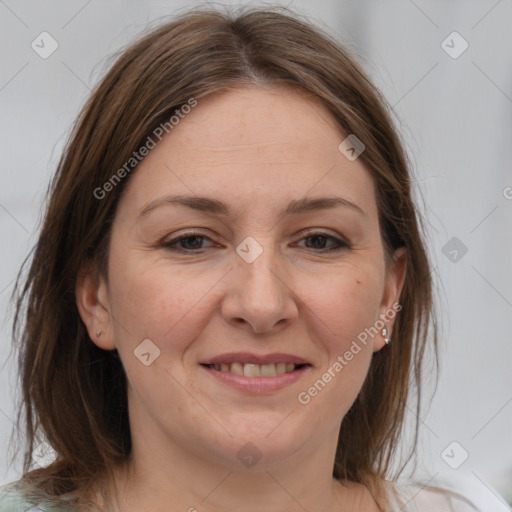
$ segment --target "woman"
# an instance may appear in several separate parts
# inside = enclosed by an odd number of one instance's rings
[[[347,53],[330,38],[297,17],[275,10],[249,10],[235,17],[208,10],[192,11],[158,28],[125,50],[94,92],[79,117],[52,184],[44,223],[25,284],[20,289],[15,327],[18,340],[28,443],[22,479],[4,490],[2,510],[114,510],[119,512],[177,510],[354,511],[443,510],[457,496],[438,498],[434,490],[414,489],[386,480],[403,424],[410,379],[419,386],[424,353],[437,348],[429,265],[410,193],[410,179],[403,151],[379,94]],[[45,439],[57,455],[49,466],[30,471],[31,453]],[[460,497],[457,510],[476,510]]]

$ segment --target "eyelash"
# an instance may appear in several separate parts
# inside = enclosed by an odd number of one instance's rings
[[[331,235],[316,231],[311,230],[311,231],[306,232],[300,240],[311,238],[322,237],[328,240],[335,242],[337,245],[328,249],[314,250],[314,252],[322,254],[323,253],[331,253],[343,250],[351,249],[351,245],[346,242]],[[184,249],[175,247],[180,241],[195,237],[205,239],[210,239],[206,235],[196,232],[188,232],[174,239],[161,243],[162,247],[172,251],[191,254],[198,254],[201,252],[191,249]]]

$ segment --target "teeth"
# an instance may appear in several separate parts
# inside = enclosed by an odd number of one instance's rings
[[[252,364],[245,364],[243,370],[244,376],[249,377],[259,377],[261,374],[261,369],[260,365]]]
[[[239,375],[243,375],[244,373],[244,366],[240,363],[232,363],[230,369],[232,374],[233,373]],[[225,365],[228,366],[230,365]]]
[[[292,363],[273,363],[261,365],[247,363],[243,364],[238,362],[227,364],[224,363],[211,365],[216,371],[229,372],[247,377],[271,377],[294,371],[296,367],[296,365]]]
[[[265,377],[269,377],[276,376],[277,374],[277,369],[275,364],[264,364],[266,365],[261,365],[261,376]]]

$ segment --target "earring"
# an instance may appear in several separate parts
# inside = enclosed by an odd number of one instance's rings
[[[96,333],[96,337],[100,338],[99,337],[101,336],[102,332],[102,331],[100,331]]]
[[[388,337],[387,339],[388,333],[388,331],[386,327],[384,327],[381,332],[382,335],[387,346],[388,345],[389,345],[391,340]]]

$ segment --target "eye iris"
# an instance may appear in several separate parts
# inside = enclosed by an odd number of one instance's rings
[[[316,240],[320,239],[324,242],[319,244],[318,243],[314,243],[312,244],[313,248],[325,248],[325,244],[327,241],[327,237],[326,237],[322,235],[315,235],[307,237],[307,240]]]
[[[202,240],[202,236],[193,235],[182,239],[180,242],[183,248],[190,249],[195,249],[200,248]],[[189,243],[191,240],[195,241],[191,244]]]

